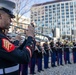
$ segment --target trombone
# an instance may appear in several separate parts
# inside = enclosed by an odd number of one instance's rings
[[[35,32],[37,35],[40,35],[44,37],[48,38],[48,40],[54,39],[53,38],[47,35],[41,33]],[[15,27],[19,29],[26,30],[26,31],[28,30],[18,26],[15,26],[11,24],[11,26]]]

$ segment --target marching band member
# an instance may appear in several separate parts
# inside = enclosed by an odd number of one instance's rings
[[[34,35],[35,30],[34,32],[35,29],[32,25],[28,26],[28,31],[26,33],[27,37],[28,37],[26,42],[26,44],[24,40],[23,48],[21,50],[20,48],[15,46],[10,40],[4,31],[6,28],[8,30],[10,26],[11,21],[12,23],[12,18],[16,18],[15,17],[13,14],[13,10],[15,7],[15,2],[14,4],[13,0],[12,1],[10,0],[0,0],[0,75],[18,75],[19,73],[19,63],[28,63],[29,62],[32,55],[34,48],[34,44],[35,46],[34,41],[34,39],[35,35],[34,37],[35,33]]]
[[[65,42],[64,45],[64,59],[66,65],[68,63],[71,64],[70,59],[70,52],[69,47],[68,38],[66,38],[64,42]]]
[[[72,51],[73,55],[73,63],[76,63],[76,41],[74,39],[73,41],[73,47]]]
[[[48,61],[49,63],[49,50],[50,50],[48,46],[48,42],[46,41],[43,45],[45,51],[44,56],[44,67],[45,69],[49,68]]]
[[[60,39],[58,39],[58,41],[56,43],[57,55],[57,64],[59,65],[63,65],[62,62],[62,48],[63,46],[61,42],[60,43]]]
[[[51,54],[51,65],[52,67],[56,67],[56,63],[55,65],[56,59],[56,50],[54,42],[54,40],[52,39],[49,44],[50,44],[50,46],[51,52],[50,50]]]
[[[36,41],[36,46],[38,51],[37,60],[38,72],[43,71],[42,68],[42,47],[40,45],[40,41]]]

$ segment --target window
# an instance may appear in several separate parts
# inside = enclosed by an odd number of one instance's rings
[[[45,17],[48,17],[48,15],[45,15]]]
[[[64,10],[61,10],[61,12],[64,12]]]
[[[33,14],[33,12],[30,13]]]
[[[74,2],[74,5],[76,5],[76,2]]]
[[[66,15],[66,18],[69,18],[69,15]]]
[[[49,21],[49,23],[52,23],[52,21]]]
[[[71,22],[71,24],[74,24],[74,22]]]
[[[49,20],[52,20],[52,18],[49,18]]]
[[[60,23],[57,24],[60,25]]]
[[[40,19],[37,20],[40,21]]]
[[[69,22],[66,22],[66,24],[69,24]]]
[[[37,19],[35,19],[35,21],[36,23]]]
[[[52,6],[55,7],[55,5]]]
[[[71,7],[73,4],[73,2],[70,2]]]
[[[59,8],[57,11],[58,12],[60,12]]]
[[[45,18],[45,20],[48,20],[48,18]]]
[[[57,7],[57,9],[60,9],[60,7]]]
[[[62,22],[62,24],[65,24],[65,22]]]
[[[45,21],[45,23],[48,23],[48,21]]]
[[[56,8],[53,8],[53,10],[56,10]]]
[[[52,9],[49,9],[49,11],[52,11]]]
[[[60,6],[60,4],[57,4],[57,6]]]
[[[50,4],[49,8],[53,7],[51,6]]]
[[[45,26],[47,26],[49,25],[45,23]]]
[[[69,9],[66,9],[66,11],[69,11]]]
[[[56,22],[56,20],[53,21]]]
[[[55,13],[55,11],[52,12]]]
[[[59,13],[56,14],[59,15],[60,15],[60,11]]]
[[[61,4],[61,7],[64,7],[64,4]]]
[[[69,12],[66,12],[66,14],[69,14]]]
[[[44,18],[44,16],[41,17]]]
[[[67,10],[69,7],[70,6],[66,6]]]
[[[52,14],[52,12],[49,12],[49,14]]]
[[[46,11],[45,14],[48,14],[48,11]]]
[[[48,8],[48,6],[45,6],[45,8]]]
[[[70,12],[70,14],[73,14],[73,12]]]
[[[49,17],[52,17],[52,15],[49,15]]]
[[[71,21],[74,21],[74,18],[71,18]]]
[[[74,15],[70,15],[70,17],[74,17]]]
[[[73,7],[74,6],[70,6],[71,10]]]
[[[62,18],[65,18],[65,16],[62,16]]]
[[[60,18],[60,16],[57,16],[57,18]]]
[[[64,9],[64,7],[61,7],[61,9]]]
[[[70,11],[73,11],[73,9],[70,9]]]
[[[48,11],[48,9],[45,9],[45,11]]]
[[[44,19],[41,20],[44,21]]]
[[[65,20],[66,19],[62,19],[63,23]]]
[[[61,14],[64,15],[64,13]]]
[[[67,34],[70,34],[70,32],[67,32]]]
[[[37,16],[37,14],[34,14],[34,16]]]
[[[64,4],[68,5],[68,3],[66,3]]]

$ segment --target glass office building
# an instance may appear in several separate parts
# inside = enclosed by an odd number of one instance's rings
[[[72,30],[76,28],[76,0],[64,0],[66,1],[60,0],[55,0],[57,1],[43,3],[39,4],[36,4],[32,6],[31,11],[31,21],[34,21],[38,26],[37,31],[40,32],[44,33],[45,34],[50,34],[52,29],[59,28],[60,30],[60,35],[63,36],[71,36],[72,34]]]

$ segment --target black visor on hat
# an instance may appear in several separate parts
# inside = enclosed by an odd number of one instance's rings
[[[9,10],[5,8],[0,8],[0,10],[2,10],[6,12],[6,13],[10,15],[11,18],[15,18],[16,17],[12,14],[14,13]]]

